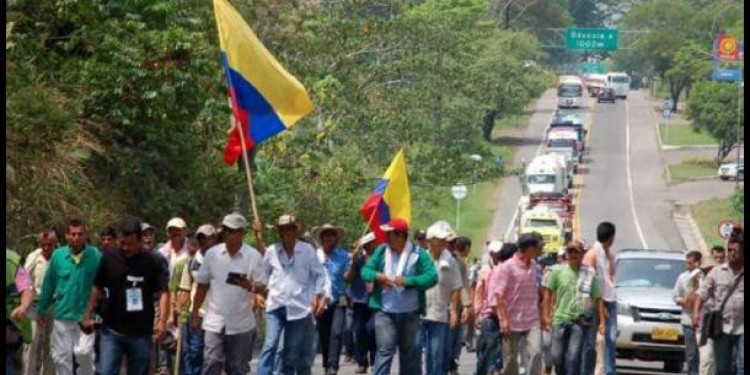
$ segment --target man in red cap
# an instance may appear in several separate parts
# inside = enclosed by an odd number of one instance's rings
[[[425,291],[438,283],[438,275],[432,260],[426,251],[408,240],[409,234],[408,224],[402,219],[396,218],[379,228],[387,234],[387,243],[377,248],[360,273],[364,282],[375,282],[369,301],[369,308],[376,310],[375,323],[377,350],[372,375],[389,375],[391,363],[397,347],[399,351],[400,375],[412,375],[422,373],[419,349],[416,343],[419,331],[420,316],[425,314]]]

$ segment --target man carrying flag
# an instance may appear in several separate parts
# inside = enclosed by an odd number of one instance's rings
[[[369,259],[361,272],[363,281],[376,283],[369,300],[369,307],[376,311],[375,322],[377,352],[372,375],[389,375],[393,357],[398,347],[400,360],[399,369],[400,375],[418,375],[422,373],[419,349],[416,344],[420,323],[420,315],[424,315],[426,303],[425,291],[438,283],[438,275],[432,260],[426,251],[409,240],[409,230],[407,222],[401,218],[395,218],[378,229],[383,233],[387,233],[387,243],[378,247]]]

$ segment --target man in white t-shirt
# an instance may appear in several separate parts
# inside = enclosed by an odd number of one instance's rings
[[[256,320],[251,300],[253,292],[265,290],[264,284],[263,257],[256,249],[242,242],[248,223],[243,216],[235,213],[226,216],[223,221],[224,242],[211,248],[204,256],[203,262],[195,275],[198,285],[191,313],[191,327],[194,332],[199,332],[200,316],[199,309],[206,300],[205,315],[202,322],[204,333],[204,358],[203,375],[221,375],[223,371],[228,375],[247,375],[250,370],[250,363],[256,335]]]

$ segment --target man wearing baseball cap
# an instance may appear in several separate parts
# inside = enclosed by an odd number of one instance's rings
[[[211,224],[203,224],[197,230],[195,236],[199,249],[191,259],[187,262],[187,268],[182,274],[179,287],[179,296],[180,300],[188,300],[190,310],[194,304],[197,287],[197,283],[194,278],[203,262],[207,251],[216,244],[216,230]],[[203,367],[204,333],[201,328],[196,332],[190,329],[190,322],[188,318],[183,325],[182,344],[183,357],[182,368],[186,375],[200,375]],[[203,305],[199,307],[199,318],[202,320],[205,315],[205,300]]]
[[[190,256],[187,246],[187,225],[183,219],[176,216],[167,223],[166,230],[170,240],[160,248],[159,251],[162,255],[168,259],[170,264],[170,272],[174,267],[175,263]]]
[[[418,247],[408,240],[409,234],[408,224],[402,218],[395,218],[379,228],[387,234],[387,243],[378,247],[365,265],[361,273],[363,281],[375,283],[369,302],[369,307],[377,311],[375,317],[376,341],[378,349],[372,375],[390,375],[391,364],[397,348],[399,352],[400,366],[400,374],[405,375],[421,374],[421,363],[416,340],[419,333],[420,315],[425,314],[425,291],[437,284],[438,275],[431,258],[424,249]]]
[[[283,347],[280,373],[287,374],[310,375],[312,363],[308,361],[313,347],[309,341],[315,333],[313,315],[321,316],[328,304],[325,287],[326,271],[316,255],[315,249],[309,244],[298,239],[300,227],[295,217],[291,215],[281,215],[276,226],[281,241],[272,245],[265,252],[263,261],[266,285],[268,285],[268,297],[266,303],[266,325],[265,340],[258,363],[257,375],[273,375],[280,341],[283,334]]]
[[[464,284],[461,276],[458,261],[447,249],[447,239],[450,233],[439,225],[432,225],[427,231],[428,252],[438,273],[438,281],[437,286],[426,291],[426,314],[422,319],[422,331],[425,348],[426,375],[444,375],[447,371],[451,358],[449,345],[451,345],[451,330],[459,325],[459,308],[461,304],[460,294]]]
[[[205,314],[201,323],[204,333],[204,356],[203,375],[246,375],[250,370],[250,362],[256,334],[256,321],[251,299],[253,293],[265,291],[265,271],[263,267],[263,257],[257,250],[243,242],[244,235],[249,222],[241,215],[233,212],[223,218],[224,241],[210,249],[204,254],[203,263],[195,275],[198,285],[191,314],[191,328],[197,333],[200,327],[200,308],[206,299]]]

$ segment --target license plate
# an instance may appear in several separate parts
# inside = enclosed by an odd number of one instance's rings
[[[651,331],[651,336],[652,340],[659,341],[671,341],[675,342],[678,340],[679,332],[677,328],[667,327],[653,327]]]

